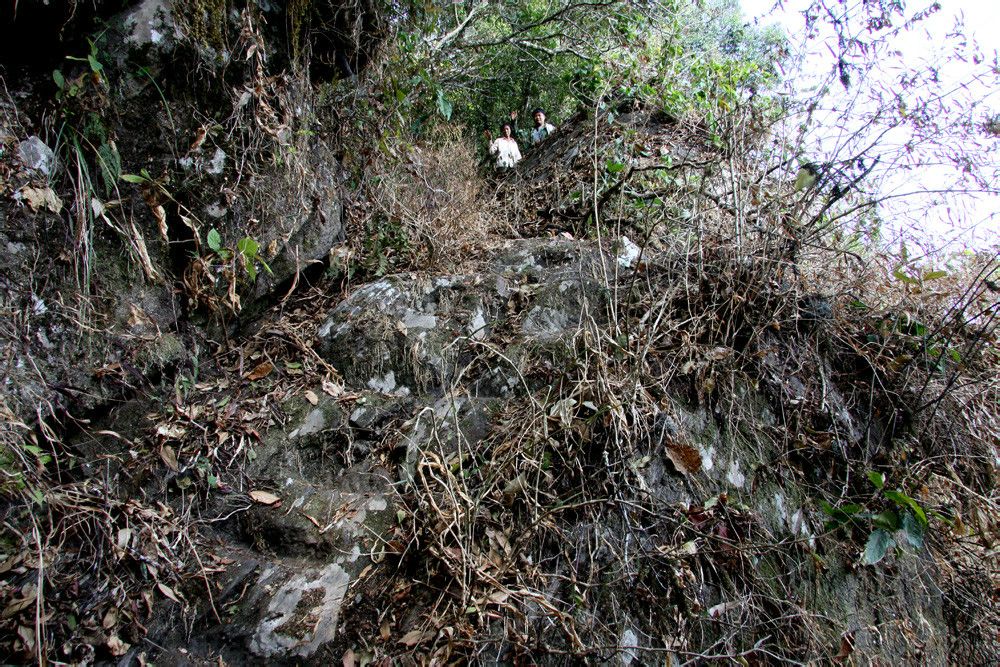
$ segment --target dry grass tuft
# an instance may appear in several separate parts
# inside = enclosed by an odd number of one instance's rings
[[[376,274],[408,269],[457,270],[466,260],[480,255],[491,239],[502,236],[504,230],[495,228],[483,203],[484,182],[478,170],[475,153],[469,144],[460,140],[460,128],[443,126],[433,131],[427,140],[411,145],[393,145],[374,155],[374,164],[366,169],[359,197],[348,211],[348,237],[354,241],[357,260],[363,267]]]

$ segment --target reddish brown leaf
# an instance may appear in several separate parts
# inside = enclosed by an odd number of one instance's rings
[[[412,647],[427,641],[433,638],[435,633],[430,631],[422,631],[418,629],[416,630],[412,630],[404,635],[398,642],[408,647]]]
[[[843,635],[841,639],[840,650],[838,654],[833,658],[834,662],[839,663],[847,662],[854,650],[854,640],[853,633],[849,632]]]
[[[666,443],[666,454],[678,471],[683,474],[688,475],[699,472],[702,467],[702,459],[698,450],[689,444],[677,442],[671,440]]]
[[[274,369],[274,365],[269,361],[264,361],[258,365],[245,376],[247,380],[254,381],[259,380],[269,375]]]

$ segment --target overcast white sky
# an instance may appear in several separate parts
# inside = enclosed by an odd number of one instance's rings
[[[1000,2],[993,0],[939,0],[940,10],[892,38],[891,47],[881,54],[882,84],[867,80],[859,85],[874,85],[892,93],[893,82],[904,70],[936,67],[942,90],[954,91],[955,102],[941,105],[942,112],[976,100],[976,115],[1000,111],[1000,90],[994,76],[976,82],[972,73],[985,71],[1000,46]],[[895,200],[880,212],[887,224],[898,221],[893,232],[921,236],[924,245],[951,251],[1000,245],[1000,196],[990,195],[943,197],[933,194]],[[783,27],[794,45],[803,47],[803,71],[792,76],[794,93],[808,96],[816,90],[818,79],[829,74],[837,61],[826,41],[832,34],[832,30],[807,43],[803,39],[805,22],[801,12],[810,4],[809,0],[786,0],[777,8],[774,0],[739,0],[747,17],[765,25],[776,23]],[[946,160],[947,145],[918,158],[899,150],[896,164],[886,171],[880,192],[889,194],[954,187],[959,172],[948,166],[915,167],[913,163]],[[849,112],[849,99],[857,95],[857,81],[849,93],[835,84],[816,118],[827,117],[832,128],[838,118],[852,119],[863,129],[866,111],[874,107],[855,101]],[[996,168],[1000,147],[995,140],[980,153]],[[976,52],[984,56],[986,65],[976,65],[955,56],[962,48],[966,57]],[[898,148],[907,143],[908,137],[892,132],[882,140]],[[818,137],[828,151],[845,133]],[[933,0],[906,3],[908,13],[930,6]],[[922,93],[919,87],[909,92],[918,98]],[[861,0],[849,0],[849,6],[859,4]],[[837,8],[839,3],[829,0],[829,6]]]

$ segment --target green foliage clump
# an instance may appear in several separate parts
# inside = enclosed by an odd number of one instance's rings
[[[850,503],[834,506],[825,501],[820,501],[820,508],[829,518],[826,524],[826,530],[850,530],[854,528],[866,528],[870,530],[862,556],[862,562],[871,566],[881,561],[893,547],[902,549],[908,546],[917,549],[923,548],[927,531],[930,525],[927,512],[921,504],[900,489],[885,489],[885,475],[871,470],[867,475],[878,495],[875,502],[880,501],[884,508],[876,512],[858,503]],[[931,516],[946,520],[941,514],[932,511]]]
[[[532,108],[542,106],[556,123],[583,108],[592,108],[604,97],[660,109],[674,118],[693,114],[711,130],[717,143],[723,117],[749,98],[760,96],[777,80],[778,65],[787,53],[783,36],[775,29],[761,30],[744,25],[737,3],[721,0],[701,6],[667,0],[651,3],[612,2],[583,5],[557,1],[529,0],[468,9],[464,15],[453,5],[426,4],[406,15],[399,28],[398,48],[391,58],[388,88],[396,102],[421,119],[436,115],[461,122],[471,130],[494,129],[516,110],[522,123],[521,138],[526,138]]]

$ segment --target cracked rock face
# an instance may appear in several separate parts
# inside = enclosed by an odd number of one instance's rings
[[[361,287],[332,311],[318,330],[321,353],[353,384],[389,394],[405,395],[442,387],[452,378],[461,351],[489,337],[498,327],[509,328],[514,335],[539,342],[558,341],[577,330],[585,301],[600,301],[594,270],[599,258],[596,252],[562,242],[516,242],[482,274],[439,277],[404,276],[384,279]]]
[[[336,563],[318,570],[309,570],[287,580],[273,593],[250,644],[251,652],[263,657],[284,656],[308,657],[321,646],[335,637],[340,609],[350,581],[348,573]],[[269,586],[269,579],[277,571],[271,570],[262,575],[258,585]]]
[[[276,506],[251,505],[237,520],[239,543],[230,550],[231,572],[215,604],[235,611],[227,627],[210,629],[203,640],[207,651],[188,643],[191,654],[207,654],[225,642],[227,661],[327,664],[336,641],[349,586],[385,555],[378,556],[398,517],[394,486],[412,479],[421,451],[432,445],[451,451],[459,442],[478,443],[490,431],[492,405],[519,390],[516,368],[477,368],[458,371],[471,351],[497,334],[511,336],[511,346],[528,345],[546,337],[532,329],[533,307],[556,313],[544,329],[553,341],[577,325],[589,278],[580,266],[592,260],[593,250],[570,250],[550,242],[523,243],[498,259],[485,275],[385,279],[362,287],[332,311],[320,327],[321,349],[341,373],[356,398],[343,402],[323,393],[312,403],[293,398],[285,407],[289,420],[267,432],[248,471],[255,488],[267,489],[282,501]],[[391,430],[401,435],[394,467],[386,468],[368,453]],[[476,395],[455,396],[446,389],[457,372],[466,372]]]
[[[254,486],[280,497],[281,505],[250,507],[241,515],[231,575],[214,603],[233,614],[224,627],[209,628],[202,648],[187,644],[187,651],[200,656],[222,655],[229,664],[336,664],[341,660],[362,600],[367,600],[365,586],[396,567],[381,567],[400,522],[398,496],[417,484],[428,460],[463,461],[461,452],[481,453],[497,428],[499,408],[545,387],[543,379],[524,373],[524,359],[572,353],[584,317],[599,321],[604,296],[595,277],[600,257],[593,248],[535,241],[514,243],[482,272],[448,277],[397,276],[361,286],[330,312],[318,327],[319,351],[344,376],[342,391],[291,399],[282,407],[286,420],[266,433],[248,472]],[[644,456],[633,459],[634,480],[657,504],[684,509],[723,502],[753,516],[768,531],[804,548],[813,546],[820,529],[803,490],[771,474],[772,458],[755,431],[724,431],[711,407],[675,401],[651,421]],[[574,565],[556,564],[551,587],[540,592],[549,608],[560,603],[559,583],[575,571],[612,568],[615,555],[629,549],[658,550],[660,535],[625,529],[622,524],[584,521],[564,526]],[[832,614],[874,625],[874,615],[859,618],[870,580],[846,570],[833,572],[819,590]],[[641,612],[614,600],[612,604],[618,664],[638,664],[650,643]],[[843,398],[804,375],[798,380],[775,359],[764,358],[764,367],[789,380],[779,395],[791,403],[819,392],[838,415]],[[773,407],[752,383],[735,385],[735,396],[763,427],[777,423]],[[566,398],[545,406],[550,420],[573,424],[576,399]],[[706,587],[702,594],[720,614],[737,611],[737,603]],[[583,626],[610,625],[596,608],[575,610],[574,619]],[[696,555],[704,542],[698,537],[669,552],[673,559]],[[547,623],[546,606],[530,601],[522,609],[531,622]],[[907,562],[909,579],[920,580],[919,563]],[[899,599],[920,598],[901,585],[893,594]],[[518,476],[502,487],[504,496],[517,492]],[[938,624],[939,609],[924,606],[933,623]],[[793,590],[811,590],[803,579],[788,585]],[[400,633],[413,627],[413,619],[400,619]],[[731,352],[718,348],[711,353],[721,357]],[[176,647],[182,640],[159,642]],[[487,346],[493,356],[478,355]]]
[[[20,142],[18,146],[18,156],[24,166],[29,169],[37,171],[42,174],[47,176],[54,170],[56,163],[56,157],[52,150],[37,136],[34,135]]]

